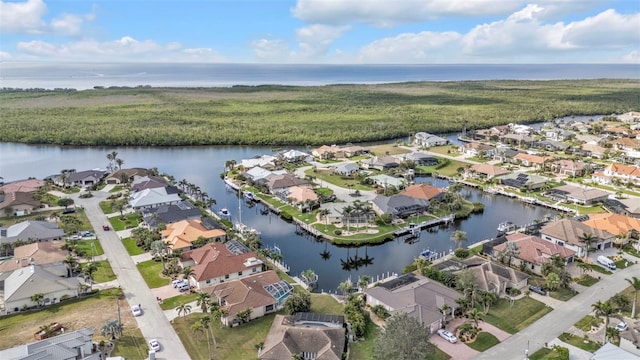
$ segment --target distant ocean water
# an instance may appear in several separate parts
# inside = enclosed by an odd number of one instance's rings
[[[148,85],[156,87],[227,87],[235,85],[259,85],[272,84],[305,86],[335,84],[363,84],[418,81],[508,80],[544,80],[612,78],[623,79],[640,79],[640,64],[560,64],[458,65],[290,65],[233,64],[133,63],[129,64],[117,63],[22,63],[0,62],[0,87],[15,88],[74,88],[80,90],[101,86],[131,86]]]

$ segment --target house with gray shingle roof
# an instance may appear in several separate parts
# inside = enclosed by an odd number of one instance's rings
[[[155,229],[160,224],[169,224],[185,220],[196,220],[202,217],[201,211],[194,205],[187,200],[184,200],[175,204],[165,205],[161,205],[157,207],[145,209],[143,212],[143,217],[145,222],[150,228]]]
[[[67,360],[71,359],[76,360],[99,360],[100,352],[93,352],[93,343],[92,339],[93,333],[93,328],[89,327],[71,332],[63,332],[62,334],[24,345],[21,345],[0,351],[0,359],[13,360]]]
[[[586,233],[593,237],[593,241],[590,246],[590,248],[599,250],[611,247],[615,235],[602,230],[596,229],[574,219],[562,219],[548,224],[541,228],[539,236],[543,239],[568,248],[576,252],[576,256],[580,257],[585,256],[587,246],[583,239]]]
[[[132,194],[129,199],[129,204],[136,210],[158,207],[162,205],[169,205],[176,204],[184,200],[179,196],[178,191],[175,187],[168,186],[166,187],[146,189]]]
[[[394,195],[390,197],[378,195],[372,202],[372,209],[380,215],[389,214],[395,218],[406,218],[418,214],[420,214],[428,210],[429,205],[429,201],[404,195]]]
[[[398,167],[400,165],[400,161],[396,157],[390,156],[383,156],[381,157],[375,156],[361,162],[363,168],[368,169],[374,169],[382,171],[387,170]]]
[[[413,143],[418,146],[423,147],[428,147],[445,145],[449,142],[447,139],[431,134],[424,132],[417,132],[414,136]]]
[[[334,172],[339,175],[342,176],[351,176],[360,170],[359,166],[353,163],[348,162],[346,163],[341,163],[335,166]]]
[[[0,243],[12,243],[18,240],[28,241],[29,240],[40,241],[61,240],[64,235],[64,231],[55,224],[45,221],[40,221],[28,220],[6,227],[0,227]]]

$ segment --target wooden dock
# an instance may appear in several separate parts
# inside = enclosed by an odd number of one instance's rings
[[[424,221],[418,224],[410,224],[403,228],[397,230],[393,232],[394,237],[401,237],[407,235],[419,236],[421,230],[443,224],[449,224],[455,220],[455,214],[451,214],[451,215],[444,217],[439,218],[428,221]]]

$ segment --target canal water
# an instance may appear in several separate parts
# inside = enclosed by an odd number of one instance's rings
[[[433,232],[423,231],[419,240],[410,244],[396,240],[381,245],[356,248],[338,247],[306,235],[297,234],[295,225],[285,222],[272,213],[263,216],[262,205],[248,206],[243,201],[239,202],[236,193],[228,191],[220,177],[226,160],[238,160],[272,152],[270,148],[246,146],[227,146],[152,148],[138,147],[116,148],[81,148],[0,143],[0,174],[5,182],[32,177],[40,178],[59,173],[61,169],[74,168],[78,170],[105,168],[108,162],[106,155],[112,151],[118,151],[118,157],[124,160],[124,167],[157,167],[160,172],[173,175],[177,180],[184,179],[199,186],[217,201],[216,209],[229,208],[233,220],[237,219],[239,203],[244,223],[261,231],[264,244],[270,247],[276,245],[281,249],[285,263],[291,267],[291,274],[296,275],[307,269],[312,269],[319,275],[318,290],[335,292],[339,283],[349,278],[354,281],[364,274],[374,278],[394,272],[398,273],[425,249],[446,253],[456,245],[448,239],[453,231],[460,230],[468,233],[467,245],[495,236],[498,224],[506,220],[525,225],[554,212],[522,203],[506,197],[485,194],[472,188],[463,188],[462,193],[469,201],[484,203],[485,213],[475,215]],[[449,184],[443,180],[428,178],[417,178],[416,182],[431,182],[434,186],[445,187]]]

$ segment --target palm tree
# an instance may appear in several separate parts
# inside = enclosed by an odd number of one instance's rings
[[[107,320],[103,326],[101,331],[101,335],[104,336],[110,336],[111,340],[115,340],[117,336],[118,336],[122,335],[123,331],[123,324],[116,320]]]
[[[592,269],[589,264],[587,264],[583,262],[578,262],[578,267],[581,271],[582,274],[584,274],[592,270]]]
[[[178,314],[178,316],[186,317],[187,314],[190,313],[192,308],[191,305],[190,305],[186,303],[183,303],[175,308]]]
[[[165,267],[164,258],[166,254],[167,246],[165,242],[161,240],[156,240],[151,243],[150,248],[151,255],[155,257],[155,256],[159,256],[161,260],[163,269],[164,271]]]
[[[351,282],[347,280],[348,281],[341,282],[338,287],[338,291],[339,289],[342,293],[344,297],[345,296],[352,291],[353,287],[352,283]]]
[[[549,273],[546,278],[545,284],[548,289],[552,291],[557,290],[560,285],[560,277],[555,273]]]
[[[488,312],[491,306],[496,303],[498,299],[498,295],[494,292],[490,291],[484,291],[480,293],[480,301],[482,304],[484,309],[483,313],[486,315]]]
[[[188,281],[190,281],[189,280],[191,276],[195,276],[195,272],[190,265],[182,269],[183,278]]]
[[[619,339],[620,335],[620,334],[619,330],[613,327],[608,327],[607,329],[606,327],[605,341],[608,339],[614,341],[614,342]]]
[[[120,171],[124,162],[124,160],[120,158],[117,158],[116,160],[115,158],[115,162],[118,166],[118,168]]]
[[[461,248],[461,243],[468,240],[467,237],[467,233],[463,231],[459,230],[457,230],[451,235],[450,240],[455,242],[457,247],[457,248]]]
[[[596,317],[603,316],[605,319],[604,328],[607,329],[609,324],[609,317],[615,313],[615,311],[610,301],[608,300],[604,302],[600,301],[595,302],[597,303],[592,304],[592,308]],[[603,341],[603,343],[606,342],[607,334],[605,330]]]
[[[92,290],[93,277],[93,273],[95,273],[98,269],[97,265],[93,262],[88,262],[83,265],[81,270],[85,280],[89,280],[90,290]]]
[[[473,321],[476,327],[478,327],[479,320],[481,319],[480,316],[481,315],[477,308],[476,309],[475,307],[469,310],[468,310],[466,314],[467,318]]]
[[[205,328],[204,328],[202,323],[200,322],[196,322],[192,324],[190,328],[191,332],[195,335],[196,339],[196,342],[198,339],[198,334],[199,334],[205,331]]]
[[[367,275],[362,275],[358,281],[358,287],[364,294],[364,292],[367,288],[369,283],[371,280],[369,276]]]
[[[447,304],[445,302],[440,309],[441,314],[442,312],[443,317],[441,320],[443,326],[446,325],[447,316],[451,310],[451,307]]]
[[[68,255],[63,261],[63,262],[67,267],[67,277],[72,277],[75,272],[76,271],[79,264],[77,258],[74,257],[70,255]]]
[[[44,306],[44,295],[41,293],[34,293],[30,298],[31,301],[35,303],[36,303],[36,305],[40,307]]]
[[[587,258],[592,249],[591,248],[591,244],[597,240],[592,233],[588,233],[584,232],[581,237],[580,235],[580,240],[585,243],[586,247],[585,255],[584,256],[584,257],[585,262]]]
[[[632,306],[631,319],[635,319],[636,304],[638,300],[638,293],[640,290],[640,279],[634,276],[630,279],[624,279],[630,283],[634,290],[634,300]]]
[[[202,324],[204,328],[209,331],[208,332],[207,339],[209,348],[210,350],[209,340],[208,342],[209,334],[210,334],[213,339],[214,345],[214,347],[217,347],[217,343],[214,335],[213,332],[211,324],[213,319],[211,316],[204,316],[199,320]]]
[[[211,302],[211,298],[209,294],[204,292],[199,292],[197,298],[197,304],[201,309],[203,313],[207,313],[208,310]]]

